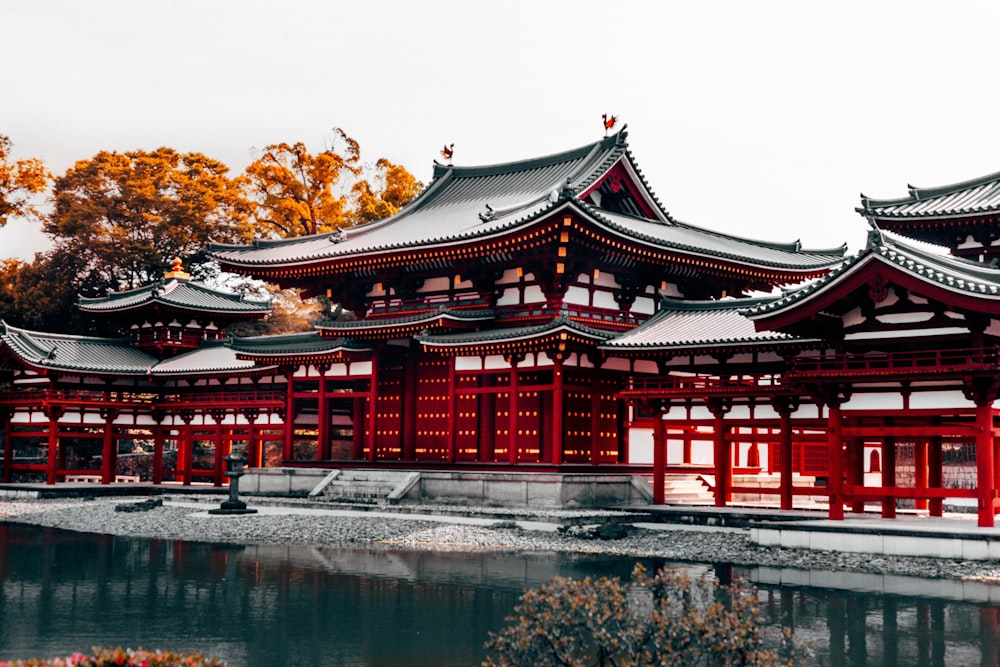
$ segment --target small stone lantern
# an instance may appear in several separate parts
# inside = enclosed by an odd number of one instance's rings
[[[224,515],[257,513],[257,509],[247,508],[247,504],[239,500],[239,478],[244,475],[243,465],[246,459],[238,453],[233,452],[223,458],[227,463],[227,475],[230,481],[229,492],[229,499],[221,503],[219,509],[209,510],[209,514],[220,514]]]

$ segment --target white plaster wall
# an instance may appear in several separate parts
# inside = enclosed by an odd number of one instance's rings
[[[841,407],[844,409],[852,410],[871,409],[893,409],[900,410],[904,408],[901,394],[888,392],[886,393],[879,393],[861,394],[853,395],[850,400]],[[912,396],[911,398],[911,408],[912,406]]]
[[[931,408],[970,408],[974,404],[966,398],[959,389],[952,391],[914,392],[910,398],[910,408],[914,409]]]
[[[568,287],[564,296],[564,303],[573,304],[586,306],[590,306],[590,295],[588,289],[580,286],[573,285]]]
[[[646,297],[637,297],[634,302],[631,311],[636,313],[650,315],[655,312],[655,302],[653,299]]]
[[[536,303],[545,303],[546,298],[539,285],[528,285],[525,290],[524,301],[525,304]]]
[[[653,460],[653,429],[633,427],[628,430],[628,446],[629,458],[628,463],[635,464],[651,464]]]
[[[498,298],[496,303],[499,306],[518,305],[519,301],[519,292],[518,288],[506,288]]]
[[[418,293],[424,292],[441,291],[446,291],[450,289],[451,281],[449,277],[436,277],[424,279],[422,286],[417,289]]]
[[[609,272],[601,272],[596,279],[593,281],[596,286],[608,288],[612,290],[618,289],[620,286],[614,274]]]
[[[616,358],[612,357],[607,359],[602,368],[609,370],[627,371],[630,369],[629,360],[622,358]]]
[[[458,371],[478,371],[483,370],[483,361],[481,357],[456,357],[455,362],[455,369]]]
[[[499,355],[488,355],[484,361],[484,370],[509,369],[510,365],[505,360],[503,356]]]
[[[645,373],[652,374],[659,374],[659,369],[655,361],[651,361],[639,360],[635,362],[634,371],[639,374]]]
[[[363,361],[361,362],[354,362],[350,364],[349,371],[350,376],[370,376],[372,373],[372,361]]]
[[[618,310],[619,306],[615,300],[613,292],[601,291],[596,291],[593,300],[593,306],[603,308]]]

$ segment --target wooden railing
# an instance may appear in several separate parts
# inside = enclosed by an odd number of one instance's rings
[[[620,392],[621,397],[650,396],[669,396],[752,395],[762,393],[770,395],[786,392],[790,389],[782,384],[779,377],[770,375],[722,379],[712,376],[663,376],[630,378],[626,388]]]
[[[191,406],[207,406],[224,404],[249,405],[265,403],[272,404],[283,404],[287,398],[285,392],[276,390],[241,390],[209,392],[176,393],[160,395],[149,393],[139,393],[110,391],[50,389],[31,390],[0,392],[0,405],[43,405],[48,404],[130,406],[141,405],[153,407],[169,407],[180,404]]]
[[[786,376],[791,378],[851,375],[877,375],[996,370],[998,366],[998,351],[996,347],[908,352],[881,352],[877,353],[828,355],[816,357],[799,357],[793,360]]]

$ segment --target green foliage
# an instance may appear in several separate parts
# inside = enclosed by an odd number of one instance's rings
[[[776,648],[767,648],[754,591],[739,583],[727,588],[705,578],[694,579],[672,570],[660,570],[652,579],[637,564],[631,582],[605,578],[577,580],[558,577],[536,589],[527,590],[507,621],[509,625],[499,633],[491,635],[486,647],[492,652],[484,666],[580,667],[595,666],[638,667],[651,665],[676,667],[715,666],[756,666],[792,665],[803,662],[803,649],[788,632],[775,641]]]
[[[91,656],[79,653],[63,658],[4,661],[0,659],[0,667],[183,667],[228,667],[228,663],[223,662],[215,658],[207,658],[199,654],[181,654],[169,651],[149,651],[141,649],[103,648],[94,647]]]

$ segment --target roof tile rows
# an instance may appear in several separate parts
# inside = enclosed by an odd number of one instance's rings
[[[845,248],[822,251],[801,251],[797,244],[770,244],[731,237],[675,222],[649,192],[657,207],[656,220],[618,215],[582,202],[577,196],[605,176],[614,165],[624,160],[632,173],[643,179],[628,150],[624,131],[598,142],[547,157],[482,167],[435,166],[434,179],[421,194],[394,217],[318,236],[272,241],[259,241],[247,246],[211,245],[209,254],[225,265],[244,270],[301,265],[412,248],[426,248],[489,237],[531,222],[564,206],[573,206],[580,215],[593,218],[599,212],[602,223],[619,235],[666,248],[712,256],[718,255],[759,265],[805,269],[825,268],[842,259]]]
[[[208,287],[182,280],[169,280],[122,292],[114,292],[102,297],[79,297],[79,308],[85,312],[104,313],[136,309],[154,303],[178,309],[199,311],[209,313],[244,313],[261,314],[269,312],[271,308],[269,300],[248,299],[237,293],[212,289]]]
[[[942,217],[1000,212],[1000,172],[979,178],[950,185],[933,188],[917,188],[909,185],[909,193],[907,197],[893,199],[875,199],[862,196],[862,206],[856,210],[863,215],[873,218],[911,218]]]

